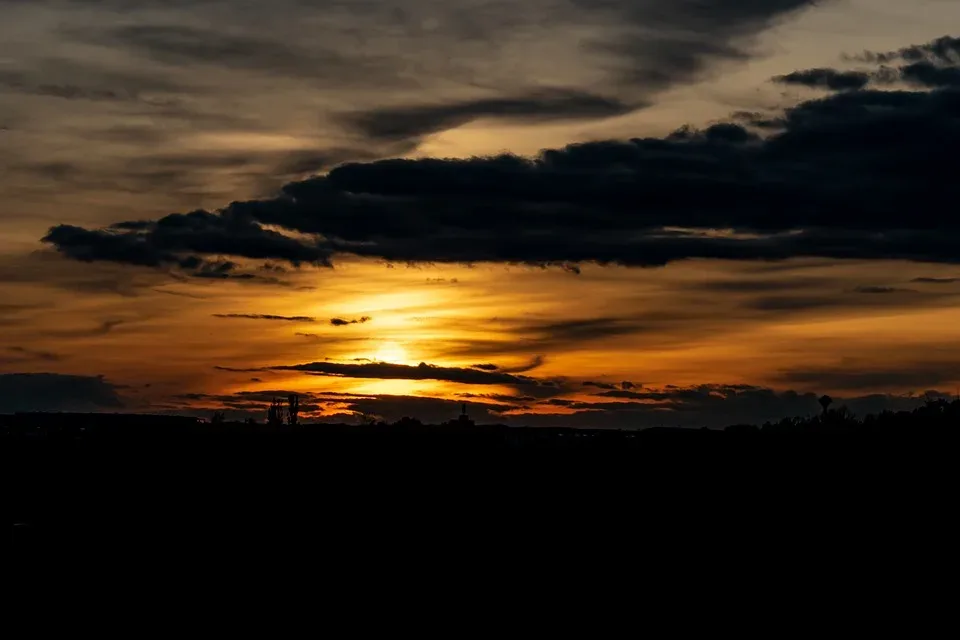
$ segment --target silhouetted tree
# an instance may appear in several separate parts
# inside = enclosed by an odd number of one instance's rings
[[[378,420],[379,420],[378,416],[364,413],[358,413],[357,416],[360,424],[371,426],[377,424]]]
[[[833,400],[830,396],[824,395],[819,398],[819,402],[823,409],[823,413],[826,414],[830,405],[832,404]]]
[[[211,419],[211,424],[216,425],[222,425],[225,421],[225,416],[224,412],[220,411],[215,411]]]
[[[394,423],[394,427],[409,428],[416,428],[424,426],[421,421],[415,418],[405,416],[398,421]]]
[[[295,394],[291,394],[288,398],[287,423],[291,426],[295,426],[298,424],[299,416],[299,397]]]
[[[271,404],[268,410],[267,422],[269,426],[282,426],[284,422],[284,409],[282,404],[279,399],[274,399]]]

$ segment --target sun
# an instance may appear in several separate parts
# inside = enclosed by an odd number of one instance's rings
[[[405,348],[399,343],[390,341],[386,341],[381,344],[374,357],[375,361],[399,364],[406,364],[408,360],[408,354]]]

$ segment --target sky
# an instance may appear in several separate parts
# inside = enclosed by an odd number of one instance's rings
[[[960,21],[960,4],[948,0],[274,0],[0,0],[0,412],[35,410],[120,411],[263,418],[270,399],[298,392],[306,419],[344,422],[412,416],[431,423],[456,418],[463,402],[477,422],[576,427],[716,426],[816,414],[819,394],[830,394],[858,413],[914,407],[930,394],[955,395],[960,384],[960,235],[950,211],[960,192],[952,176],[960,130],[960,42],[947,29]]]

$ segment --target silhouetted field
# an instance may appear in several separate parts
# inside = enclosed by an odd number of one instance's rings
[[[461,425],[427,426],[408,420],[396,425],[296,425],[204,424],[192,419],[142,416],[34,414],[2,417],[2,465],[7,475],[6,517],[16,544],[25,549],[62,548],[118,550],[232,548],[240,552],[251,545],[333,544],[342,549],[410,548],[536,538],[549,545],[578,539],[630,535],[634,542],[651,531],[707,541],[735,522],[762,522],[762,536],[817,528],[828,522],[856,519],[856,513],[944,514],[942,499],[955,483],[960,404],[940,401],[910,412],[884,414],[859,420],[839,410],[818,418],[714,430],[656,429],[633,431],[538,429]]]

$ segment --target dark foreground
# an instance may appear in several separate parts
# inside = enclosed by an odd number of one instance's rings
[[[214,426],[145,418],[24,416],[6,419],[2,432],[2,465],[6,476],[3,514],[15,549],[25,554],[70,550],[81,553],[225,552],[327,550],[331,562],[347,561],[360,550],[364,557],[416,553],[416,549],[447,553],[522,547],[563,555],[584,544],[630,549],[651,540],[693,545],[720,544],[724,536],[749,534],[759,540],[822,539],[844,525],[871,522],[883,527],[935,527],[952,519],[960,426],[956,402],[908,414],[889,414],[863,423],[846,417],[722,431],[657,429],[638,432],[537,430],[500,427],[356,426],[309,425],[277,428],[232,424]]]
[[[87,418],[8,421],[2,432],[3,509],[19,571],[4,576],[29,606],[10,606],[31,621],[71,632],[114,625],[128,633],[172,626],[171,632],[205,629],[222,635],[228,627],[259,638],[316,628],[395,633],[406,629],[457,634],[597,637],[628,629],[761,631],[778,636],[793,631],[862,633],[865,623],[910,637],[953,609],[952,591],[942,586],[955,561],[958,421],[957,404],[860,423],[838,415],[822,421],[788,422],[760,430],[740,427],[721,432],[655,430],[633,433],[404,426],[279,428],[158,423],[146,418]]]

